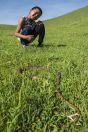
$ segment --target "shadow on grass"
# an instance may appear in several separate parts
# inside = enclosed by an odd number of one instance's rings
[[[57,47],[64,47],[68,46],[64,44],[61,44],[57,45]]]
[[[59,45],[52,44],[48,44],[43,46],[47,48],[52,47],[66,47],[68,45],[62,44],[57,44]]]
[[[57,45],[53,43],[49,44],[43,44],[43,47],[41,47],[42,48],[47,48],[58,47],[56,48],[62,47],[66,47],[68,45],[63,44],[59,44]],[[34,47],[35,47],[40,48],[40,47],[38,47],[38,43],[36,46],[35,42],[34,44],[29,44],[29,46]]]

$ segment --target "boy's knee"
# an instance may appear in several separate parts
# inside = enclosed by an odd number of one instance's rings
[[[23,28],[21,32],[21,34],[26,35],[28,35],[28,31],[27,28]]]
[[[42,24],[43,26],[43,22],[42,21],[38,21],[37,24],[40,25]]]
[[[38,21],[37,24],[38,27],[43,28],[44,28],[44,25],[42,21]]]
[[[37,23],[36,30],[38,32],[45,32],[45,28],[44,25],[42,21],[38,21]]]
[[[30,27],[26,27],[22,29],[21,34],[25,35],[29,35],[31,32],[31,28]]]

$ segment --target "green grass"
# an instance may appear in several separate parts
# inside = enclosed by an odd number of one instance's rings
[[[37,40],[33,42],[33,44],[26,49],[22,48],[14,35],[15,30],[16,26],[0,25],[0,131],[3,132],[57,132],[61,131],[61,132],[65,131],[74,132],[88,132],[88,6],[63,16],[50,20],[44,21],[46,28],[46,36],[44,42],[44,48],[37,48]],[[55,84],[56,75],[59,70],[62,76],[60,90],[61,88],[62,93],[66,99],[71,101],[78,106],[81,112],[81,116],[78,122],[73,124],[69,125],[70,120],[66,117],[71,114],[75,112],[63,101],[62,101],[54,95],[56,89]],[[42,70],[32,69],[32,68],[22,74],[18,74],[18,69],[28,66],[37,66],[44,67],[40,69]],[[31,79],[36,75],[37,80]],[[63,127],[63,124],[69,126],[66,128]]]

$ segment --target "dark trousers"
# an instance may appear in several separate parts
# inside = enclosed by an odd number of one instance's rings
[[[26,26],[22,29],[21,34],[26,35],[34,35],[34,37],[35,39],[38,35],[39,36],[38,41],[39,45],[41,45],[43,41],[45,34],[45,29],[44,25],[41,21],[37,21],[39,22],[36,22],[36,25],[33,30],[31,26]],[[27,44],[30,43],[28,40],[24,39],[19,39],[21,40],[21,44],[25,45],[29,45]]]

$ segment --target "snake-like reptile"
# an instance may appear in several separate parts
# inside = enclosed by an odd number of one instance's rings
[[[22,74],[26,72],[27,71],[34,70],[38,71],[42,70],[46,70],[47,68],[47,67],[35,65],[29,65],[22,68],[19,68],[17,71],[18,74]]]
[[[81,114],[80,110],[78,106],[74,105],[75,104],[71,102],[65,99],[65,98],[62,94],[60,89],[61,79],[61,74],[59,71],[56,76],[55,84],[56,88],[55,94],[56,96],[57,97],[61,99],[63,101],[71,108],[75,111],[75,113],[71,115],[67,116],[70,120],[71,122],[70,123],[78,122],[79,119]],[[18,73],[22,74],[23,73],[26,71],[31,70],[43,70],[47,69],[47,68],[40,66],[26,66],[28,67],[20,68],[18,71]]]
[[[65,98],[62,94],[60,89],[61,79],[61,74],[59,71],[56,76],[56,85],[55,83],[56,87],[56,93],[55,91],[56,96],[66,103],[67,105],[75,111],[75,113],[71,115],[67,116],[70,120],[71,122],[70,123],[78,122],[79,118],[80,118],[80,114],[81,114],[80,110],[78,106],[74,105],[75,104],[71,102],[65,99]]]

